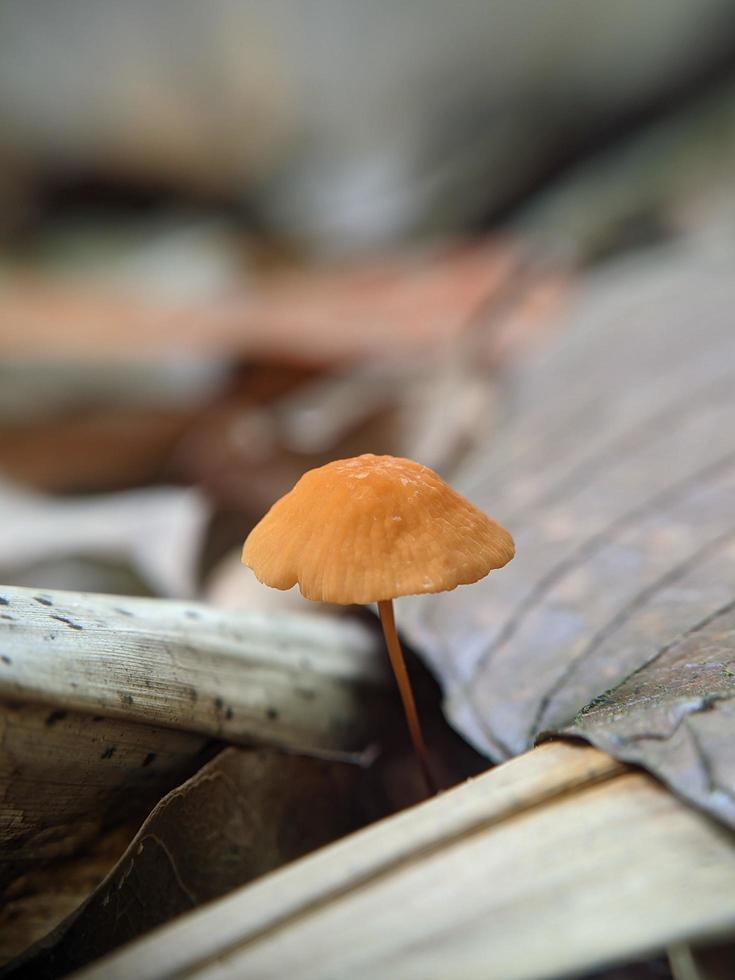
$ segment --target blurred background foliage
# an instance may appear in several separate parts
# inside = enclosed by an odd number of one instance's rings
[[[501,416],[509,365],[564,324],[564,307],[582,268],[702,226],[728,205],[734,149],[735,11],[727,0],[484,2],[313,0],[215,0],[209,3],[2,0],[0,18],[0,503],[14,533],[0,560],[6,582],[175,594],[198,592],[235,604],[271,601],[248,587],[233,555],[243,534],[304,469],[333,457],[367,451],[405,453],[447,472]],[[185,569],[161,562],[159,539],[134,532],[139,501],[142,493],[150,523],[185,544]]]

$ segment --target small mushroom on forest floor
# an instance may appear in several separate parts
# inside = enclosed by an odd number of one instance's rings
[[[508,532],[447,485],[433,470],[409,459],[369,454],[337,461],[306,472],[290,492],[277,501],[249,535],[244,544],[242,560],[264,584],[285,591],[297,584],[307,599],[342,604],[377,603],[389,654],[401,695],[413,744],[429,790],[436,792],[394,618],[392,600],[401,596],[452,590],[459,585],[474,583],[514,557],[514,541]]]

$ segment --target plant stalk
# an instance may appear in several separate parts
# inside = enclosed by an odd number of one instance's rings
[[[378,601],[379,612],[384,635],[392,667],[396,678],[404,709],[412,742],[426,785],[429,795],[436,795],[437,788],[428,763],[428,755],[422,733],[403,653],[396,630],[392,599]]]

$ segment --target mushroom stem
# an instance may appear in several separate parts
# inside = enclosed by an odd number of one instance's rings
[[[401,647],[396,630],[392,599],[378,601],[379,612],[384,635],[392,666],[398,685],[414,749],[430,796],[437,794],[437,788],[428,764],[428,756],[419,721],[410,681]]]

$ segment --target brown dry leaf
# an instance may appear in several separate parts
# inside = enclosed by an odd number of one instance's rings
[[[112,871],[84,905],[6,975],[37,980],[62,976],[161,924],[262,875],[357,828],[380,815],[385,802],[359,791],[365,777],[359,767],[310,759],[266,749],[248,750],[228,748],[181,787],[168,794],[154,809]]]
[[[104,832],[92,842],[90,846],[79,853],[32,870],[15,879],[3,893],[0,911],[0,967],[22,953],[75,911],[102,881],[124,852],[140,825],[140,816],[137,822],[123,825]]]
[[[103,491],[153,482],[161,477],[173,448],[191,423],[191,413],[150,409],[106,409],[98,406],[92,414],[87,411],[55,419],[0,426],[0,458],[3,474],[10,479],[40,489],[58,492]]]
[[[138,356],[174,350],[178,352],[206,351],[235,356],[277,357],[289,362],[324,364],[418,349],[445,342],[460,333],[480,307],[491,301],[515,273],[520,261],[516,246],[506,241],[422,255],[400,255],[383,261],[331,269],[276,273],[233,295],[187,303],[167,304],[98,285],[61,281],[29,274],[5,275],[0,286],[0,350],[6,355],[60,355],[85,359],[134,354]]]
[[[508,567],[469,589],[399,604],[398,617],[416,649],[423,651],[443,680],[451,722],[476,746],[495,759],[523,752],[545,731],[566,731],[589,738],[620,758],[634,760],[660,775],[677,792],[735,826],[735,777],[730,748],[734,734],[735,658],[732,606],[735,596],[735,428],[735,355],[731,318],[735,295],[731,273],[732,247],[716,261],[699,239],[598,274],[581,291],[565,333],[516,372],[514,405],[502,430],[487,437],[454,482],[460,490],[509,528],[517,540],[517,558]]]
[[[100,362],[93,366],[79,362],[58,361],[33,371],[32,362],[24,362],[15,389],[32,390],[27,402],[7,396],[7,418],[0,421],[0,462],[4,474],[13,480],[51,491],[104,491],[183,477],[193,472],[212,484],[209,466],[221,468],[224,451],[219,445],[250,443],[243,421],[250,412],[262,415],[269,403],[303,384],[314,372],[269,363],[229,372],[206,396],[181,377],[177,400],[174,382],[169,378],[167,392],[156,399],[136,379],[136,366]],[[247,480],[259,478],[258,466],[263,458],[251,453],[238,459],[242,484],[247,488]],[[145,365],[150,386],[165,377],[167,362]],[[86,372],[104,377],[96,385],[80,383]],[[115,375],[117,383],[105,397],[103,380]],[[54,390],[51,396],[41,394],[43,380]]]

